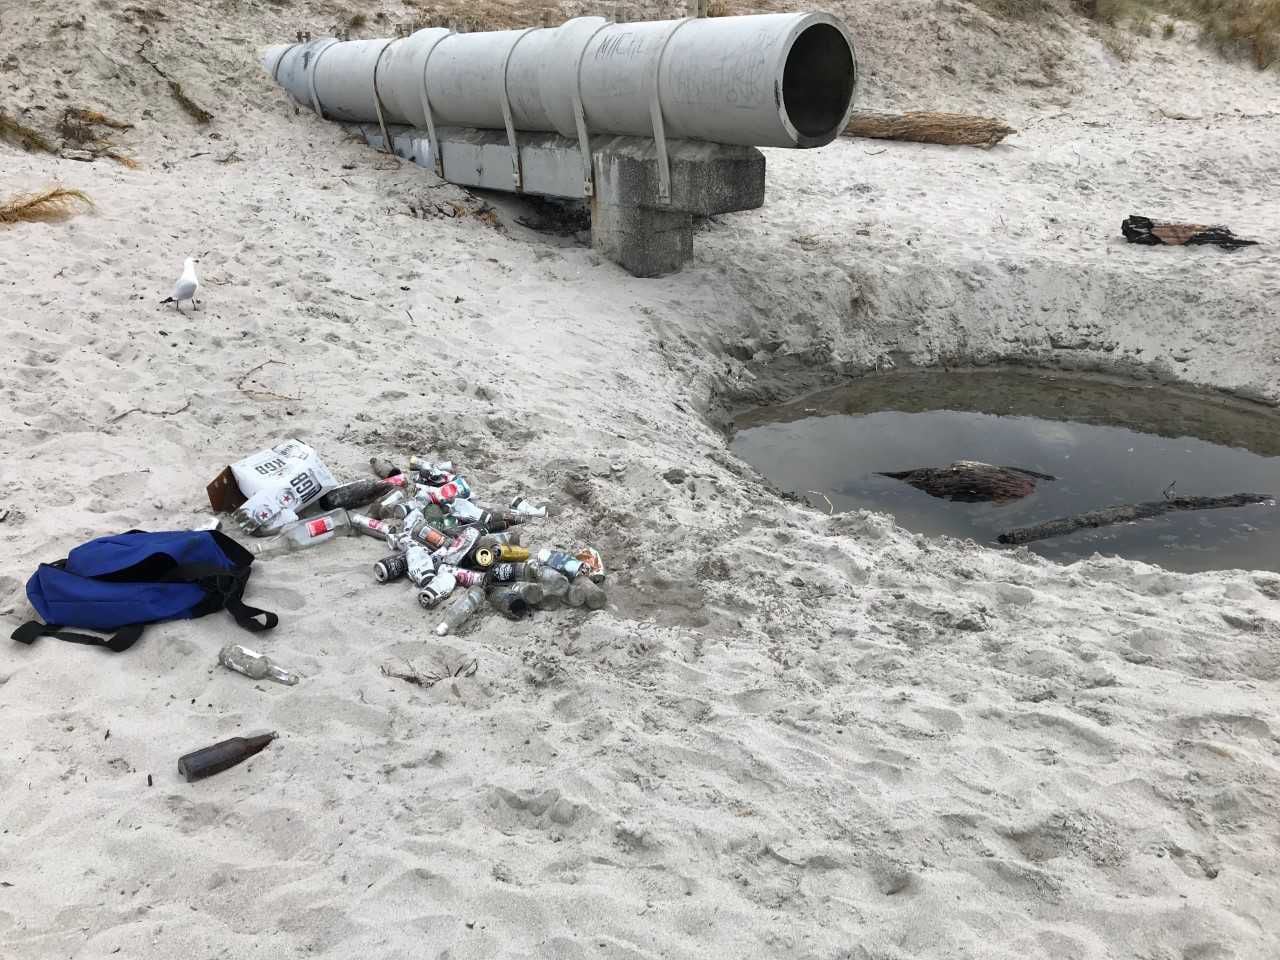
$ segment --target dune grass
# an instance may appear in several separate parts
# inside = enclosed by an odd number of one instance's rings
[[[15,143],[27,151],[36,151],[48,153],[56,153],[57,149],[51,141],[37,130],[22,123],[12,116],[0,109],[0,139]]]
[[[1176,21],[1184,21],[1196,28],[1200,40],[1227,58],[1246,58],[1261,70],[1280,63],[1280,0],[970,0],[977,6],[996,16],[1008,19],[1036,19],[1061,15],[1068,9],[1111,29],[1119,28],[1149,36],[1159,27],[1159,32],[1167,38],[1177,33]]]
[[[0,203],[0,224],[14,224],[22,222],[47,222],[64,220],[78,213],[81,204],[92,209],[93,203],[89,197],[80,190],[61,187],[51,187],[39,192],[17,195]]]

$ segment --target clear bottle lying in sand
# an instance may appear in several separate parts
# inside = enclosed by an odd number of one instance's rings
[[[253,544],[254,553],[260,557],[269,557],[294,551],[325,542],[338,535],[348,535],[354,532],[350,516],[346,510],[339,508],[312,518],[297,521],[284,528],[279,535],[263,542]]]
[[[292,685],[298,683],[299,676],[276,665],[269,657],[238,644],[231,643],[223,647],[218,656],[218,662],[224,667],[257,680],[268,679],[281,684]]]
[[[524,564],[524,579],[528,581],[538,583],[542,586],[547,597],[555,599],[563,599],[568,592],[570,585],[569,579],[561,573],[537,561],[529,561]]]
[[[444,636],[458,629],[472,613],[483,605],[486,599],[486,590],[480,586],[470,588],[448,607],[442,620],[436,628],[437,635]]]
[[[519,620],[528,616],[534,606],[541,604],[544,598],[544,591],[541,584],[530,582],[520,582],[500,585],[488,593],[490,604],[507,618],[513,620]]]
[[[584,606],[592,610],[601,609],[607,604],[605,590],[586,576],[581,576],[571,581],[563,599],[566,604],[572,607],[579,607]]]

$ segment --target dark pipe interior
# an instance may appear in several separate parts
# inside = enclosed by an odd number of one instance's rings
[[[807,28],[797,37],[788,54],[783,77],[783,100],[787,116],[801,136],[800,146],[824,145],[836,136],[853,94],[855,79],[855,65],[851,49],[841,32],[831,25],[820,23]]]

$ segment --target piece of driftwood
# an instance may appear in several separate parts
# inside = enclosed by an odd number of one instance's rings
[[[1258,244],[1258,241],[1238,237],[1227,227],[1220,225],[1205,225],[1156,221],[1143,216],[1131,215],[1122,222],[1122,232],[1128,242],[1143,245],[1216,245],[1229,249]]]
[[[996,466],[981,462],[964,460],[939,468],[919,468],[896,472],[882,472],[878,475],[900,480],[935,497],[960,502],[982,502],[1005,503],[1025,497],[1034,492],[1038,480],[1055,481],[1053,476],[1016,467]]]
[[[966,145],[992,147],[1016,131],[999,119],[951,113],[929,112],[912,112],[897,114],[866,111],[854,111],[843,133],[848,136],[954,145]]]
[[[1018,528],[999,535],[998,542],[1004,544],[1022,544],[1073,533],[1083,529],[1095,528],[1157,517],[1171,512],[1228,508],[1273,501],[1274,496],[1254,493],[1239,493],[1221,497],[1171,497],[1164,500],[1117,506],[1069,517],[1053,519],[1033,526]]]

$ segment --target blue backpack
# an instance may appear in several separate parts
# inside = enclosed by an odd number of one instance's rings
[[[157,533],[130,531],[123,534],[96,539],[74,548],[64,560],[41,565],[26,584],[27,597],[44,622],[32,621],[21,625],[11,638],[30,645],[40,636],[51,636],[70,642],[106,647],[116,653],[128,649],[139,638],[144,625],[167,620],[197,618],[225,607],[239,626],[254,633],[274,628],[278,622],[276,614],[245,605],[241,597],[251,571],[253,556],[228,536],[216,531],[180,531]],[[63,631],[65,625],[113,633],[109,638]]]

